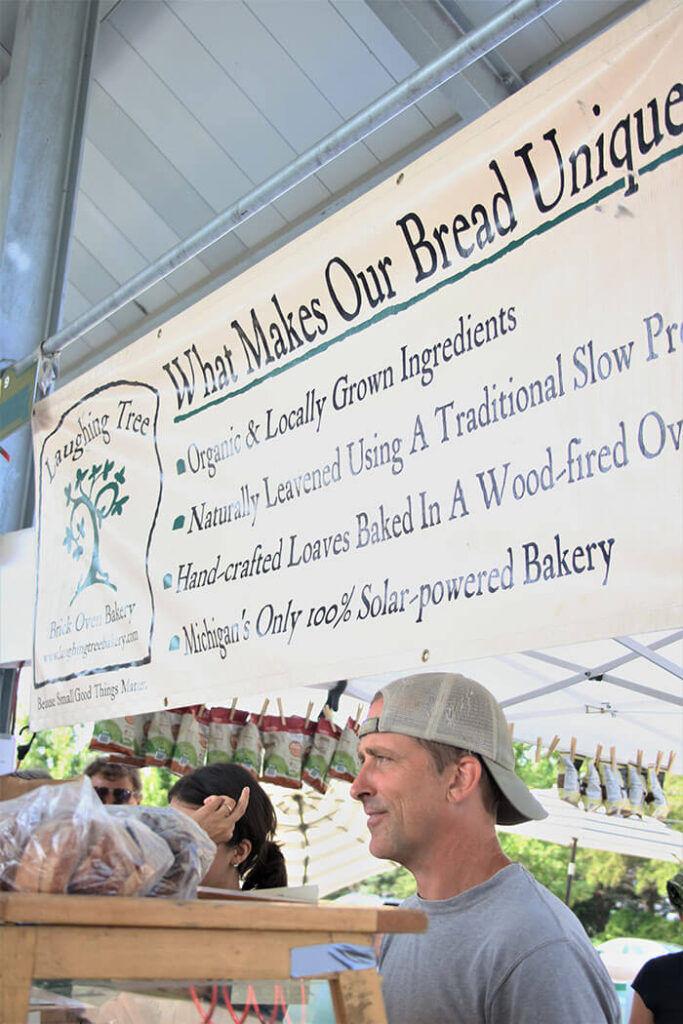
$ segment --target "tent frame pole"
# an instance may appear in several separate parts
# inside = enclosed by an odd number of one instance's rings
[[[409,77],[332,132],[224,211],[205,226],[170,250],[80,317],[45,340],[41,346],[43,357],[53,357],[118,310],[249,218],[269,205],[390,120],[410,107],[556,6],[562,0],[514,0],[484,25],[465,36],[444,54]]]
[[[570,905],[570,899],[572,884],[575,873],[576,863],[576,855],[578,843],[578,838],[573,836],[570,858],[567,868],[567,879],[564,903],[568,906]]]

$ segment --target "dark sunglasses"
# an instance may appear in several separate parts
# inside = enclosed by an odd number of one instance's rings
[[[109,793],[113,794],[115,804],[125,804],[129,802],[133,794],[128,788],[100,786],[94,786],[93,788],[102,802],[106,802]]]

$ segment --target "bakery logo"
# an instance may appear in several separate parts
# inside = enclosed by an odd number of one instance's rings
[[[79,594],[88,587],[101,583],[116,591],[118,587],[111,581],[109,572],[104,570],[100,562],[100,536],[106,520],[121,515],[129,496],[123,493],[125,482],[125,466],[114,472],[115,462],[105,459],[103,463],[95,463],[88,469],[77,469],[74,480],[65,487],[66,507],[71,509],[63,544],[76,562],[88,560],[87,569],[79,580],[70,602],[71,605]]]
[[[39,402],[34,424],[40,455],[36,618],[34,634],[34,687],[55,683],[62,684],[49,696],[58,704],[72,702],[76,691],[67,684],[76,677],[149,664],[154,626],[154,598],[149,561],[162,496],[163,476],[157,441],[159,398],[156,388],[141,382],[119,380],[103,385],[86,394],[64,411],[58,423],[41,435]],[[104,683],[99,680],[92,690],[92,703],[104,698]]]

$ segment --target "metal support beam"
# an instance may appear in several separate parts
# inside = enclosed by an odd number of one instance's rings
[[[541,651],[524,651],[526,656],[551,664],[575,670],[576,674],[508,699],[501,701],[501,706],[505,709],[570,687],[598,677],[606,677],[615,668],[639,658],[639,653],[635,652],[613,659],[608,662],[590,669],[581,669],[575,664]],[[647,649],[651,652],[678,640],[683,635],[683,631],[677,631],[652,643]],[[656,696],[663,700],[677,702],[678,698],[673,698],[664,692],[653,691],[648,694]],[[629,684],[630,688],[638,688],[641,693],[644,689],[636,684]],[[619,680],[618,685],[625,686],[625,680]],[[625,638],[621,638],[622,644]]]
[[[55,355],[91,329],[246,220],[298,185],[355,144],[442,85],[558,4],[562,0],[515,0],[483,26],[470,33],[440,57],[405,80],[247,194],[197,232],[173,248],[83,315],[45,341],[41,349],[45,355]]]
[[[98,0],[75,3],[70,0],[26,0],[19,7],[9,76],[4,85],[0,223],[0,358],[2,365],[16,364],[35,352],[42,339],[59,327],[81,154],[86,101],[98,18]],[[2,443],[11,459],[0,468],[0,533],[12,532],[30,525],[33,517],[33,477],[30,427],[22,427]],[[9,715],[11,670],[0,672],[0,732],[5,730]]]

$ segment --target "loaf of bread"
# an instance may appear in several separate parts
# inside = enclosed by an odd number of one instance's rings
[[[17,867],[12,887],[17,891],[51,893],[66,893],[69,880],[83,855],[83,845],[78,827],[68,820],[58,820],[37,827],[29,838]]]
[[[144,889],[145,885],[154,874],[154,868],[143,861],[131,843],[124,843],[119,829],[112,828],[102,830],[98,840],[90,847],[88,854],[71,877],[67,891],[74,893],[108,895],[134,895]]]

